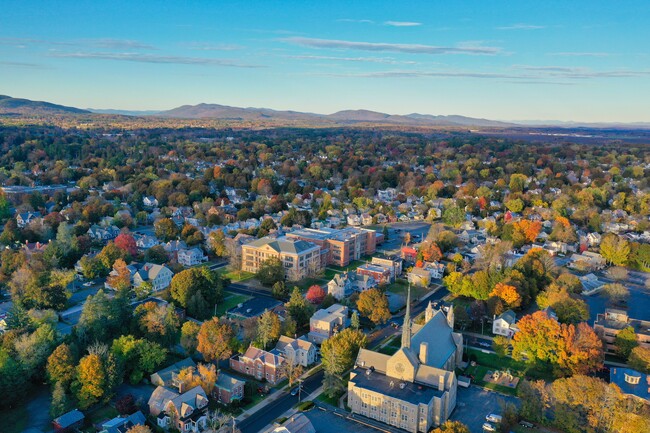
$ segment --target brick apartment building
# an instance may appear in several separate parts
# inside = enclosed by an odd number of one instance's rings
[[[274,385],[282,379],[283,375],[280,367],[285,361],[284,357],[264,350],[250,346],[244,354],[240,355],[236,355],[230,358],[230,367],[235,371],[245,375],[254,377],[258,380],[265,380],[271,384]]]
[[[327,265],[346,266],[353,261],[375,252],[378,239],[377,233],[373,230],[349,227],[342,229],[332,229],[328,228],[314,229],[308,228],[295,231],[287,234],[287,238],[292,238],[299,239],[319,245],[323,251],[327,251],[323,266]]]

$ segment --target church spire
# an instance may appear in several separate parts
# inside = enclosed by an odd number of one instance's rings
[[[404,317],[402,338],[401,345],[402,348],[410,348],[411,340],[411,325],[410,308],[411,298],[410,287],[410,283],[409,285],[407,295],[405,315]]]

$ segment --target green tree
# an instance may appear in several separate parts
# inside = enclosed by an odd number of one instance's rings
[[[360,327],[360,321],[359,314],[355,311],[354,311],[351,316],[350,325],[352,328],[353,329],[358,330]]]
[[[182,324],[181,333],[180,344],[188,354],[192,355],[196,352],[198,344],[198,339],[197,339],[200,328],[200,325],[193,321],[189,320]]]
[[[516,173],[511,175],[509,184],[509,188],[511,192],[521,192],[524,190],[527,180],[527,176],[519,173]]]
[[[24,367],[26,374],[31,377],[43,377],[43,375],[48,357],[56,346],[58,338],[56,331],[50,324],[45,324],[37,328],[32,334],[24,334],[16,339],[14,346],[18,359]]]
[[[279,281],[274,284],[273,285],[272,290],[272,294],[274,298],[279,299],[286,299],[289,294],[289,292],[284,281]]]
[[[344,389],[342,379],[342,375],[352,367],[360,349],[365,347],[367,343],[366,335],[362,331],[348,328],[324,341],[321,346],[322,363],[325,371],[323,385],[325,393],[330,396],[333,396]]]
[[[265,311],[259,318],[257,326],[257,338],[261,344],[263,349],[267,349],[269,343],[272,343],[280,337],[281,331],[281,324],[278,315],[271,311]]]
[[[510,343],[508,339],[502,336],[496,336],[492,342],[492,349],[494,350],[498,357],[503,358],[507,356],[508,350]]]
[[[25,396],[29,389],[28,385],[29,376],[26,375],[21,364],[7,349],[0,347],[0,393],[5,396],[12,396],[12,398],[4,398],[0,399],[0,408],[10,407],[15,401]]]
[[[313,308],[302,295],[298,287],[294,287],[289,300],[285,305],[288,312],[291,317],[296,323],[299,328],[304,326],[308,323],[313,312]]]
[[[206,267],[197,267],[184,270],[175,275],[172,279],[171,284],[171,295],[173,300],[181,306],[187,308],[190,315],[199,319],[203,319],[208,317],[205,310],[197,311],[196,302],[191,306],[189,300],[199,292],[209,307],[212,306],[222,299],[224,285],[224,281],[217,273],[210,270]]]
[[[650,349],[646,347],[639,346],[632,348],[630,355],[628,359],[628,363],[630,367],[636,370],[647,374],[650,373]]]
[[[628,326],[616,334],[614,345],[615,345],[617,353],[622,357],[626,359],[629,357],[633,349],[638,346],[637,337],[633,327]]]
[[[267,286],[271,286],[280,281],[283,281],[285,276],[285,271],[281,261],[278,258],[272,257],[263,262],[259,267],[258,271],[256,275],[257,279],[263,284]]]
[[[465,212],[461,208],[454,204],[450,206],[446,207],[442,215],[443,222],[448,225],[457,228],[465,221]]]
[[[208,244],[211,251],[218,257],[225,257],[228,251],[225,242],[226,237],[222,229],[218,229],[218,230],[211,232],[208,238]]]

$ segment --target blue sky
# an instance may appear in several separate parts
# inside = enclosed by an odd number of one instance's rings
[[[457,114],[495,119],[547,119],[589,121],[650,121],[650,8],[647,1],[500,1],[496,0],[418,1],[144,1],[55,1],[3,0],[0,15],[0,93],[81,107],[133,109],[165,109],[203,102],[329,113],[344,109],[364,108],[391,113]]]

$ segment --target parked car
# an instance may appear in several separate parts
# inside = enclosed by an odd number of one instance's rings
[[[83,283],[84,288],[85,287],[89,287],[92,286],[93,282],[92,284],[92,281],[88,281],[90,282]]]
[[[484,432],[496,432],[496,427],[492,424],[488,422],[485,422],[482,427]]]
[[[486,421],[493,423],[501,423],[502,419],[502,416],[500,415],[492,414],[492,413],[486,416]]]
[[[534,424],[527,421],[520,421],[520,425],[526,428],[533,428],[534,426]]]
[[[293,396],[297,396],[301,389],[301,386],[299,386],[292,389],[290,394]]]

